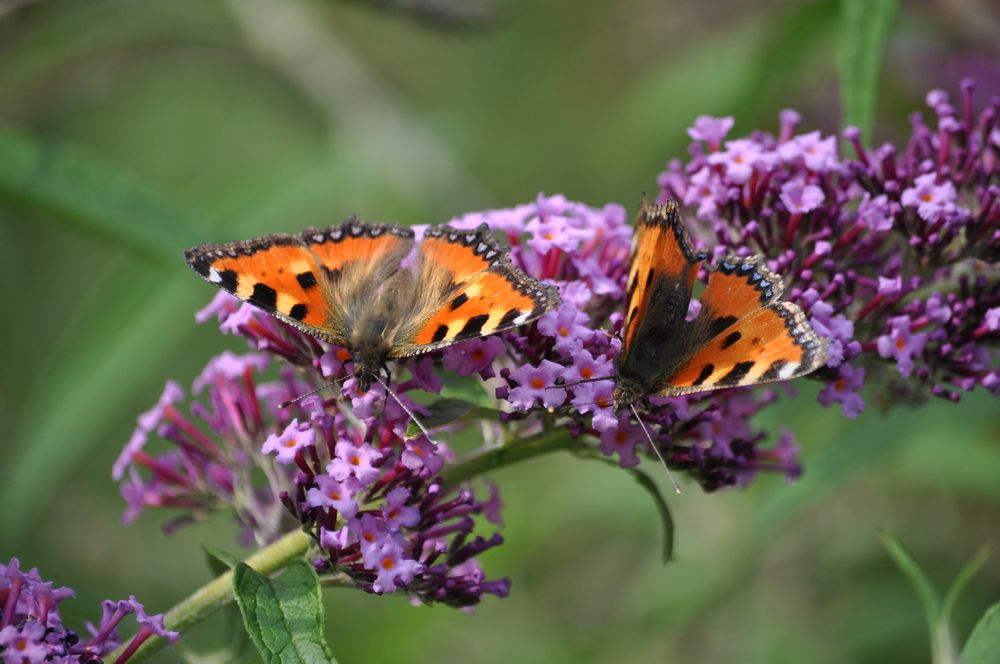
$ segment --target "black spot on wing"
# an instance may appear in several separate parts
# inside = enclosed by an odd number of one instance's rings
[[[462,330],[458,333],[457,338],[468,338],[478,336],[481,334],[482,329],[491,316],[488,314],[481,314],[468,319],[468,320]]]
[[[788,363],[784,360],[775,360],[768,368],[761,377],[760,380],[762,382],[778,380],[780,371]]]
[[[722,316],[712,321],[709,326],[709,335],[712,337],[719,335],[726,329],[738,321],[737,317],[731,316]]]
[[[498,324],[497,329],[503,329],[512,326],[517,318],[523,314],[519,309],[511,309],[505,313]]]
[[[652,269],[650,269],[647,274],[645,289],[649,289],[655,277],[655,271]]]
[[[255,284],[252,294],[249,298],[250,302],[268,311],[274,311],[276,308],[276,302],[277,294],[275,290],[266,284],[259,282]]]
[[[219,284],[222,288],[230,292],[235,292],[237,288],[238,276],[236,272],[232,270],[224,270],[219,272],[220,281]]]
[[[448,326],[441,324],[443,325],[439,325],[432,337],[432,342],[436,343],[442,341],[447,336],[448,332]]]
[[[714,372],[714,366],[711,364],[706,364],[702,369],[697,378],[692,384],[693,386],[697,386],[701,385],[704,381],[708,379],[710,375]]]
[[[304,319],[308,312],[308,308],[306,304],[298,303],[291,307],[289,312],[289,316],[294,319],[300,321]]]
[[[317,285],[317,281],[313,272],[309,271],[295,275],[299,284],[305,291]]]
[[[717,384],[726,386],[738,384],[749,372],[755,364],[754,360],[736,363],[732,369],[719,380]]]
[[[726,349],[730,347],[740,340],[742,337],[741,333],[737,331],[738,332],[733,332],[726,336],[721,345],[721,349]]]
[[[461,293],[451,302],[450,307],[452,311],[456,310],[464,304],[469,300],[468,296],[464,293]]]

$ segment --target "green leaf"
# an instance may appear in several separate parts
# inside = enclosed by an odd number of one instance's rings
[[[318,579],[311,565],[305,560],[299,559],[292,562],[278,578],[270,579],[241,562],[236,566],[233,581],[234,593],[248,633],[266,663],[292,663],[335,662],[323,636],[324,616]]]
[[[1000,660],[1000,601],[988,609],[977,624],[965,645],[960,658],[960,664],[993,664]]]
[[[890,532],[882,530],[879,534],[884,546],[894,561],[914,587],[923,605],[930,635],[931,647],[935,662],[941,662],[938,658],[940,637],[939,630],[941,611],[941,603],[937,592],[912,555],[898,538]]]
[[[216,631],[220,632],[219,641],[226,639],[225,645],[206,651],[195,651],[189,648],[180,647],[182,659],[186,664],[224,664],[228,662],[237,662],[245,660],[249,654],[249,641],[246,630],[240,628],[240,614],[236,605],[230,603],[222,609],[224,613],[224,626]],[[209,566],[215,576],[219,576],[234,569],[241,562],[238,558],[211,544],[203,543],[202,548]]]
[[[662,562],[665,564],[671,561],[673,557],[674,535],[674,522],[669,507],[658,486],[649,475],[637,469],[630,469],[631,473],[641,487],[647,491],[653,499],[659,513],[664,533],[664,539],[662,555]]]
[[[456,398],[444,398],[425,406],[431,413],[420,416],[421,423],[429,429],[457,422],[463,422],[487,419],[497,420],[500,414],[498,410],[487,408]],[[422,433],[416,423],[410,422],[407,428],[406,437],[411,438]]]
[[[202,548],[209,566],[213,573],[218,576],[236,567],[240,561],[236,557],[217,547],[208,543],[202,543]]]
[[[898,7],[898,0],[841,0],[841,7],[838,44],[838,55],[842,112],[842,124],[860,127],[865,143],[871,143],[877,108],[879,81],[887,39]]]
[[[179,260],[180,250],[199,242],[198,223],[187,214],[151,193],[124,173],[94,156],[67,145],[45,143],[25,133],[8,129],[0,129],[0,202],[43,213],[59,221],[81,227],[126,245],[167,265]]]
[[[496,400],[491,391],[487,392],[478,376],[459,376],[455,374],[447,374],[442,377],[443,384],[440,396],[444,398],[451,398],[464,400],[486,408],[495,408]]]

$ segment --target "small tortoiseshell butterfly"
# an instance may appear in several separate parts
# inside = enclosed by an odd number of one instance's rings
[[[507,251],[495,242],[485,224],[469,231],[440,225],[427,228],[412,262],[403,263],[415,246],[413,230],[398,225],[365,223],[353,218],[325,230],[309,229],[297,235],[276,234],[247,241],[199,246],[185,252],[185,259],[193,270],[208,281],[313,336],[348,349],[352,354],[359,388],[365,392],[389,359],[416,356],[468,339],[484,336],[528,323],[560,303],[558,290],[527,275],[509,261]]]
[[[767,268],[761,255],[747,258],[726,257],[712,273],[699,299],[702,307],[696,319],[686,320],[699,265],[708,255],[694,252],[674,200],[658,206],[644,198],[639,213],[628,280],[622,350],[617,359],[613,401],[616,414],[646,396],[669,396],[789,379],[809,373],[827,362],[827,342],[813,331],[799,305],[780,301],[784,286],[780,278]]]

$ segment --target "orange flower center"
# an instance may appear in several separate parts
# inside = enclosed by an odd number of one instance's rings
[[[476,349],[472,354],[472,359],[476,362],[482,362],[485,358],[485,352],[481,349]]]
[[[351,354],[348,350],[344,348],[340,348],[337,352],[336,356],[339,361],[343,362],[351,359]]]
[[[846,387],[844,379],[839,379],[834,383],[834,387],[836,391],[840,392],[844,391],[845,387]]]
[[[392,509],[387,515],[389,519],[395,519],[398,515],[398,510],[396,509]]]
[[[362,536],[365,541],[371,543],[375,541],[375,537],[373,533],[369,532],[364,532]]]
[[[341,499],[341,493],[335,490],[329,493],[328,496],[331,500],[338,501]]]
[[[294,439],[290,439],[284,443],[285,447],[288,448],[292,448],[296,446],[298,442]]]
[[[580,374],[583,379],[587,379],[591,378],[593,374],[593,370],[589,367],[583,367],[580,372]]]
[[[623,444],[627,441],[627,436],[625,432],[621,430],[618,430],[615,435],[615,440],[618,445]]]
[[[922,201],[927,202],[931,202],[933,199],[932,195],[929,193],[925,193],[919,196],[919,197]]]
[[[566,326],[560,326],[558,329],[558,334],[563,337],[567,337],[568,336],[570,331],[569,330]]]
[[[392,557],[384,557],[381,562],[383,569],[390,570],[394,568],[395,562]]]
[[[607,397],[602,395],[603,396],[598,397],[596,403],[599,407],[604,408],[608,407],[610,405]]]
[[[540,389],[545,386],[545,382],[540,378],[535,378],[531,379],[530,384],[532,388],[536,389]]]
[[[361,464],[361,460],[359,456],[357,455],[353,455],[350,459],[351,466],[352,465],[358,466]]]
[[[898,350],[903,350],[905,346],[905,341],[901,338],[896,340],[895,344]]]

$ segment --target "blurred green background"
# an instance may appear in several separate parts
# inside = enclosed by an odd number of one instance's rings
[[[168,377],[188,384],[212,354],[243,343],[194,324],[193,313],[214,294],[184,267],[180,251],[189,245],[333,223],[355,212],[369,220],[434,223],[465,211],[522,203],[544,190],[599,206],[613,200],[632,208],[668,159],[686,156],[688,128],[698,114],[735,115],[736,133],[776,127],[778,110],[794,106],[804,117],[803,130],[836,131],[839,122],[835,50],[837,2],[702,0],[696,2],[361,0],[336,2],[240,0],[0,1],[0,271],[6,323],[0,326],[0,560],[14,555],[79,595],[63,607],[64,620],[76,627],[97,617],[99,599],[135,594],[153,611],[164,610],[209,578],[198,544],[207,541],[234,551],[235,528],[225,515],[165,538],[158,530],[165,515],[148,513],[129,529],[119,525],[123,504],[108,474],[139,413],[154,402]],[[940,403],[849,420],[816,404],[809,384],[798,399],[766,413],[765,427],[794,429],[802,442],[805,477],[795,485],[764,477],[749,490],[703,495],[695,486],[670,500],[677,524],[677,560],[664,568],[658,562],[660,532],[654,506],[625,472],[559,455],[496,473],[506,504],[506,544],[483,557],[488,573],[512,578],[511,598],[487,601],[472,615],[344,590],[327,591],[327,635],[340,662],[923,662],[929,659],[924,619],[914,592],[879,545],[878,527],[898,533],[942,587],[980,545],[997,542],[1000,519],[1000,410],[994,400],[977,393],[956,406]],[[988,0],[904,2],[893,26],[880,91],[878,140],[905,140],[908,116],[933,86],[955,92],[963,74],[979,78],[979,100],[1000,92],[1000,8]],[[991,560],[962,597],[956,620],[963,639],[984,609],[1000,597],[1000,562]],[[211,625],[184,639],[211,642]]]

